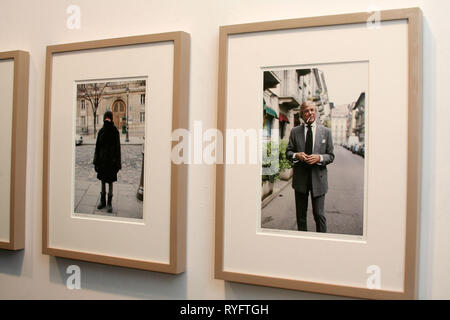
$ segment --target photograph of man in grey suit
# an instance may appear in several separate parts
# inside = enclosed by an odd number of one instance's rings
[[[327,63],[308,66],[288,67],[277,67],[263,70],[261,114],[262,118],[261,208],[260,219],[257,223],[264,232],[274,232],[285,231],[289,234],[298,234],[330,238],[345,236],[361,238],[368,223],[365,219],[366,209],[366,175],[368,170],[366,154],[369,144],[367,126],[368,120],[369,66],[367,61]]]
[[[307,220],[308,198],[311,193],[312,210],[317,232],[327,233],[327,226],[325,212],[324,208],[325,204],[325,196],[328,190],[328,182],[327,165],[331,164],[335,159],[332,135],[331,130],[321,125],[316,122],[317,112],[317,108],[313,101],[304,101],[300,108],[300,116],[304,123],[292,129],[290,134],[289,141],[286,151],[287,158],[293,161],[293,172],[292,186],[295,192],[295,198],[297,225],[299,231],[307,231]]]

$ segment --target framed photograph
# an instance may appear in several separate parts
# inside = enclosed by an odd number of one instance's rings
[[[415,299],[417,290],[416,276],[420,182],[422,88],[422,14],[419,8],[404,9],[224,26],[220,28],[218,116],[218,131],[222,133],[224,149],[223,162],[217,165],[216,182],[216,241],[215,278],[236,282],[328,294],[373,299]]]
[[[146,270],[177,274],[185,271],[186,197],[187,168],[184,164],[176,165],[171,160],[173,130],[188,129],[188,98],[190,35],[183,32],[167,33],[47,46],[45,114],[43,204],[43,252],[48,255]]]
[[[27,139],[28,97],[29,65],[29,52],[19,51],[0,52],[0,104],[2,108],[3,121],[0,127],[0,138],[2,149],[0,158],[0,249],[19,250],[25,247],[25,219]]]

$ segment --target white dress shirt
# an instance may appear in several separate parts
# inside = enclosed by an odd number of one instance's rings
[[[311,124],[312,136],[312,144],[314,150],[316,132],[317,128],[316,122],[315,121]],[[306,144],[306,140],[308,128],[307,124],[305,122],[304,127],[304,132],[305,142]],[[322,155],[319,155],[321,161],[316,164],[321,165],[323,161],[323,159]],[[293,156],[294,160],[295,158],[295,153]]]

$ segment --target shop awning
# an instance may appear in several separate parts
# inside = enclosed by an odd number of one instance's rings
[[[290,123],[290,122],[287,117],[283,114],[280,113],[279,120],[279,121],[284,122]]]
[[[263,108],[264,108],[264,112],[268,115],[278,119],[278,115],[277,112],[269,107],[264,103]]]

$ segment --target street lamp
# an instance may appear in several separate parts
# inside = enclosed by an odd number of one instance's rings
[[[87,105],[86,101],[88,101],[88,96],[87,92],[85,92],[83,98],[84,96],[84,111],[86,115],[86,132],[87,136],[89,133],[88,122],[89,124],[88,117],[88,108],[85,106]]]
[[[142,155],[142,160],[141,173],[140,182],[136,196],[138,200],[143,201],[144,193],[144,175],[143,177],[144,172],[145,154],[144,150],[145,148],[145,141],[144,139],[144,143],[142,145],[142,151],[141,149]],[[144,138],[145,139],[145,136]]]
[[[97,84],[96,82],[94,85],[94,108],[95,112],[93,113],[94,123],[94,138],[96,138],[97,129],[96,124],[96,119],[98,110],[99,102],[99,94]]]
[[[129,88],[127,84],[126,91],[127,98],[126,115],[126,137],[125,142],[129,142],[128,123],[128,116],[129,100]]]

